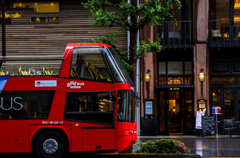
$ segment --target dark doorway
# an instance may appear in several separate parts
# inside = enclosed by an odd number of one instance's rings
[[[158,132],[160,135],[165,134],[163,135],[178,134],[192,134],[193,132],[194,119],[193,110],[194,112],[193,105],[193,89],[173,88],[168,88],[170,89],[159,90],[158,95],[158,110],[159,130]]]

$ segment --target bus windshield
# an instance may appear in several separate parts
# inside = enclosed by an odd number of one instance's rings
[[[70,77],[75,78],[80,78],[98,80],[109,82],[113,82],[114,79],[114,81],[118,83],[128,83],[133,84],[125,69],[123,65],[113,48],[110,47],[106,49],[98,47],[87,48],[81,47],[79,48],[75,48],[73,51],[71,67]],[[108,65],[109,67],[111,72],[109,72]],[[113,80],[112,79],[113,76]]]
[[[77,48],[73,50],[72,60],[70,77],[75,78],[91,79],[101,81],[112,82],[106,65],[102,56],[102,54],[99,47],[90,48],[86,48],[82,47],[83,48]]]
[[[135,114],[134,97],[134,93],[130,91],[123,90],[119,90],[117,96],[117,111],[118,115],[117,116],[118,122],[135,122]]]
[[[122,63],[119,59],[116,53],[113,48],[110,47],[106,52],[106,57],[111,70],[114,78],[116,82],[124,83],[128,83],[133,84],[124,67]]]

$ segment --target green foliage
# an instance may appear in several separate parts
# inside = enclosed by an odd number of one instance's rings
[[[190,149],[187,150],[186,146],[182,142],[170,139],[160,139],[153,142],[152,141],[148,141],[145,143],[141,143],[137,144],[142,148],[133,152],[134,153],[177,153],[175,154],[188,153],[188,154],[190,153]]]
[[[120,25],[122,29],[126,29],[130,30],[132,29],[136,29],[136,30],[144,27],[145,26],[150,26],[159,24],[161,21],[165,20],[165,17],[170,16],[170,12],[172,3],[178,4],[177,5],[180,10],[181,6],[180,0],[146,0],[146,4],[141,4],[137,7],[132,4],[134,3],[127,3],[127,1],[126,0],[122,0],[118,3],[114,2],[114,0],[88,0],[88,2],[84,3],[82,3],[85,8],[90,9],[91,14],[93,19],[91,23],[94,26],[102,26],[111,27],[115,24]],[[112,11],[108,11],[105,7],[111,7],[113,6],[118,8],[122,11],[121,13],[117,13]],[[132,20],[131,22],[132,18],[128,19],[128,17],[139,17],[137,21],[137,25],[133,25]]]
[[[145,41],[141,41],[139,45],[138,44],[137,55],[139,59],[141,56],[141,52],[145,52],[148,53],[152,52],[159,53],[162,51],[162,45],[160,44],[160,40],[158,36],[157,35],[157,40],[154,42],[149,39],[148,38],[149,43],[147,44],[146,45]],[[144,54],[143,54],[144,56],[146,55]]]
[[[132,67],[136,68],[136,58],[140,58],[141,54],[141,51],[150,52],[160,52],[162,49],[159,38],[154,42],[149,40],[149,43],[147,44],[143,41],[139,43],[141,44],[137,47],[137,31],[146,26],[159,25],[165,20],[165,17],[171,16],[170,12],[173,3],[177,4],[177,5],[180,10],[181,6],[180,0],[148,0],[143,4],[137,5],[137,0],[132,0],[130,4],[125,0],[118,0],[117,2],[113,0],[89,0],[81,5],[90,10],[92,17],[91,26],[96,27],[100,26],[107,27],[120,26],[122,30],[126,30],[130,31],[129,60],[126,52],[117,51],[124,65],[127,70],[127,72],[132,74],[131,76],[134,82],[134,74],[137,70],[132,70]],[[101,36],[99,40],[107,40],[103,43],[107,43],[116,49],[115,42],[110,41],[117,35],[111,35],[105,37]],[[115,12],[111,11],[111,7],[119,8],[120,12]],[[128,60],[132,65],[127,64]],[[138,47],[138,52],[135,51]],[[106,42],[112,43],[110,44]]]
[[[104,43],[109,45],[114,48],[116,52],[119,56],[119,57],[123,64],[126,70],[129,74],[132,72],[132,66],[128,64],[128,51],[124,52],[121,50],[117,48],[116,41],[115,39],[117,35],[120,32],[114,32],[116,33],[112,33],[108,35],[102,36],[97,37],[99,38],[91,39],[88,41],[91,43]]]

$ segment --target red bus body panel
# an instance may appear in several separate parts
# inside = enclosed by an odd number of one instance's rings
[[[69,140],[69,151],[73,152],[91,151],[114,150],[123,151],[130,147],[137,139],[136,130],[136,123],[118,122],[117,119],[117,101],[115,101],[115,120],[114,125],[108,125],[93,123],[82,122],[66,120],[64,117],[64,113],[65,109],[67,92],[94,92],[113,91],[116,95],[118,90],[131,90],[131,85],[128,83],[112,83],[73,79],[69,78],[69,75],[71,63],[71,58],[73,47],[90,46],[88,47],[97,46],[103,46],[107,48],[111,46],[104,44],[90,44],[72,43],[67,46],[63,58],[64,58],[59,76],[60,77],[42,76],[36,76],[22,77],[12,76],[8,78],[6,83],[2,90],[3,91],[48,91],[50,90],[55,91],[48,119],[11,120],[0,120],[1,129],[0,132],[0,153],[31,152],[32,140],[37,132],[41,129],[58,129],[63,131]],[[36,87],[36,81],[52,81],[56,82],[56,87]],[[72,89],[66,86],[72,81],[84,83],[80,89]]]

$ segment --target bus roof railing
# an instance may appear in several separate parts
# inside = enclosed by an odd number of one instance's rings
[[[62,55],[57,55],[53,56],[0,56],[0,61],[15,61],[15,60],[17,61],[22,60],[27,61],[31,60],[29,61],[34,60],[62,60],[64,59]]]

